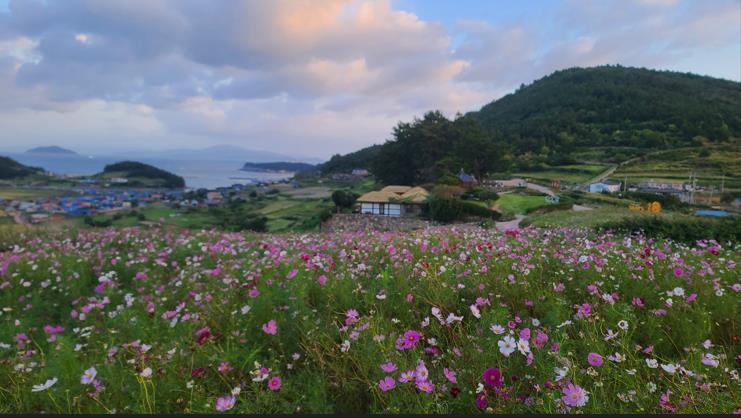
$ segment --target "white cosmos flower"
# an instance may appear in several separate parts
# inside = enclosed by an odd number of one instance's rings
[[[661,364],[660,367],[665,371],[670,374],[674,374],[676,371],[676,366],[673,364]]]
[[[501,334],[503,334],[505,331],[504,327],[498,324],[493,324],[492,326],[491,324],[490,330],[494,333],[498,335]]]
[[[648,367],[653,368],[657,368],[659,365],[657,360],[655,359],[646,359],[646,363]]]
[[[554,371],[556,375],[555,381],[559,381],[566,377],[566,376],[568,372],[568,368],[562,368],[556,367],[555,366]]]
[[[150,367],[146,367],[140,374],[141,377],[146,378],[150,378],[152,375],[152,370]]]
[[[516,347],[516,343],[514,339],[510,335],[506,335],[503,339],[498,342],[499,350],[505,357],[508,357],[511,353],[515,351]]]
[[[446,319],[446,324],[450,324],[456,321],[462,321],[463,317],[464,316],[457,316],[452,313],[450,313]]]
[[[517,343],[517,348],[523,355],[527,355],[530,352],[529,343],[527,340],[520,338]]]
[[[39,392],[47,389],[57,383],[58,379],[58,378],[55,377],[51,379],[48,379],[45,383],[36,385],[33,385],[32,392]]]
[[[620,320],[617,325],[622,330],[628,330],[629,326],[628,322],[625,320]]]

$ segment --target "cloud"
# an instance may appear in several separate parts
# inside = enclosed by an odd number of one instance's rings
[[[590,1],[569,0],[550,21],[479,21],[476,16],[461,16],[455,24],[425,19],[388,0],[209,0],[10,0],[8,13],[0,14],[0,123],[14,123],[14,134],[23,139],[56,134],[70,138],[101,138],[150,145],[156,140],[174,145],[229,142],[251,148],[282,147],[324,157],[384,141],[395,124],[437,108],[449,116],[474,110],[523,84],[565,67],[614,63],[660,68],[691,61],[700,51],[724,50],[741,42],[739,1],[687,2],[679,0]],[[33,130],[33,119],[58,128]]]

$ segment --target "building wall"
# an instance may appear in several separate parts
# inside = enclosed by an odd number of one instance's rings
[[[400,216],[404,213],[401,204],[377,203],[370,203],[362,202],[361,207],[360,214],[372,214],[377,215],[392,216],[396,217]]]

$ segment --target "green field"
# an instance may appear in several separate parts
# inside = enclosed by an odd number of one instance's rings
[[[577,165],[572,165],[556,166],[544,171],[526,171],[514,173],[513,176],[518,177],[527,178],[537,182],[549,184],[552,180],[558,180],[564,183],[583,183],[588,181],[605,170],[610,166],[595,164],[579,164]]]
[[[741,190],[741,147],[728,145],[728,146],[709,148],[687,148],[651,153],[636,161],[618,167],[611,177],[622,181],[626,179],[630,185],[647,181],[684,182],[690,182],[690,175],[694,172],[697,178],[697,185],[705,187],[715,187],[718,191],[722,185],[724,189]]]
[[[512,193],[502,193],[497,200],[494,207],[505,214],[524,214],[530,209],[548,205],[543,195],[537,196],[519,192],[514,192]]]
[[[71,194],[70,192],[63,192],[58,190],[46,189],[32,189],[4,188],[0,188],[0,198],[8,200],[34,200],[39,198],[43,198],[67,196]]]

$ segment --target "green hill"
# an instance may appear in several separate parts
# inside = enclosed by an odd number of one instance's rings
[[[42,168],[26,166],[8,157],[0,156],[0,179],[8,180],[13,179],[20,178],[36,174],[43,174],[44,170]]]
[[[599,147],[612,147],[612,152],[605,152],[600,160],[609,161],[621,147],[630,156],[640,155],[646,150],[669,149],[679,147],[738,140],[741,136],[741,83],[692,74],[613,66],[602,66],[591,68],[574,68],[555,72],[491,103],[471,114],[498,140],[513,144],[515,155],[527,153],[565,155]],[[623,160],[621,155],[614,162]]]
[[[450,179],[460,168],[479,176],[488,172],[544,171],[556,166],[585,163],[617,163],[653,152],[681,147],[739,149],[741,141],[741,83],[692,74],[615,66],[602,66],[590,68],[573,68],[555,72],[486,105],[480,110],[449,120],[435,110],[411,122],[400,122],[394,129],[391,140],[342,156],[337,155],[317,168],[326,174],[360,166],[368,167],[383,182],[420,183]]]
[[[103,172],[95,176],[99,178],[124,178],[128,180],[127,186],[138,187],[153,187],[176,188],[181,188],[185,187],[185,182],[183,178],[172,173],[147,164],[133,161],[123,161],[104,166]]]

